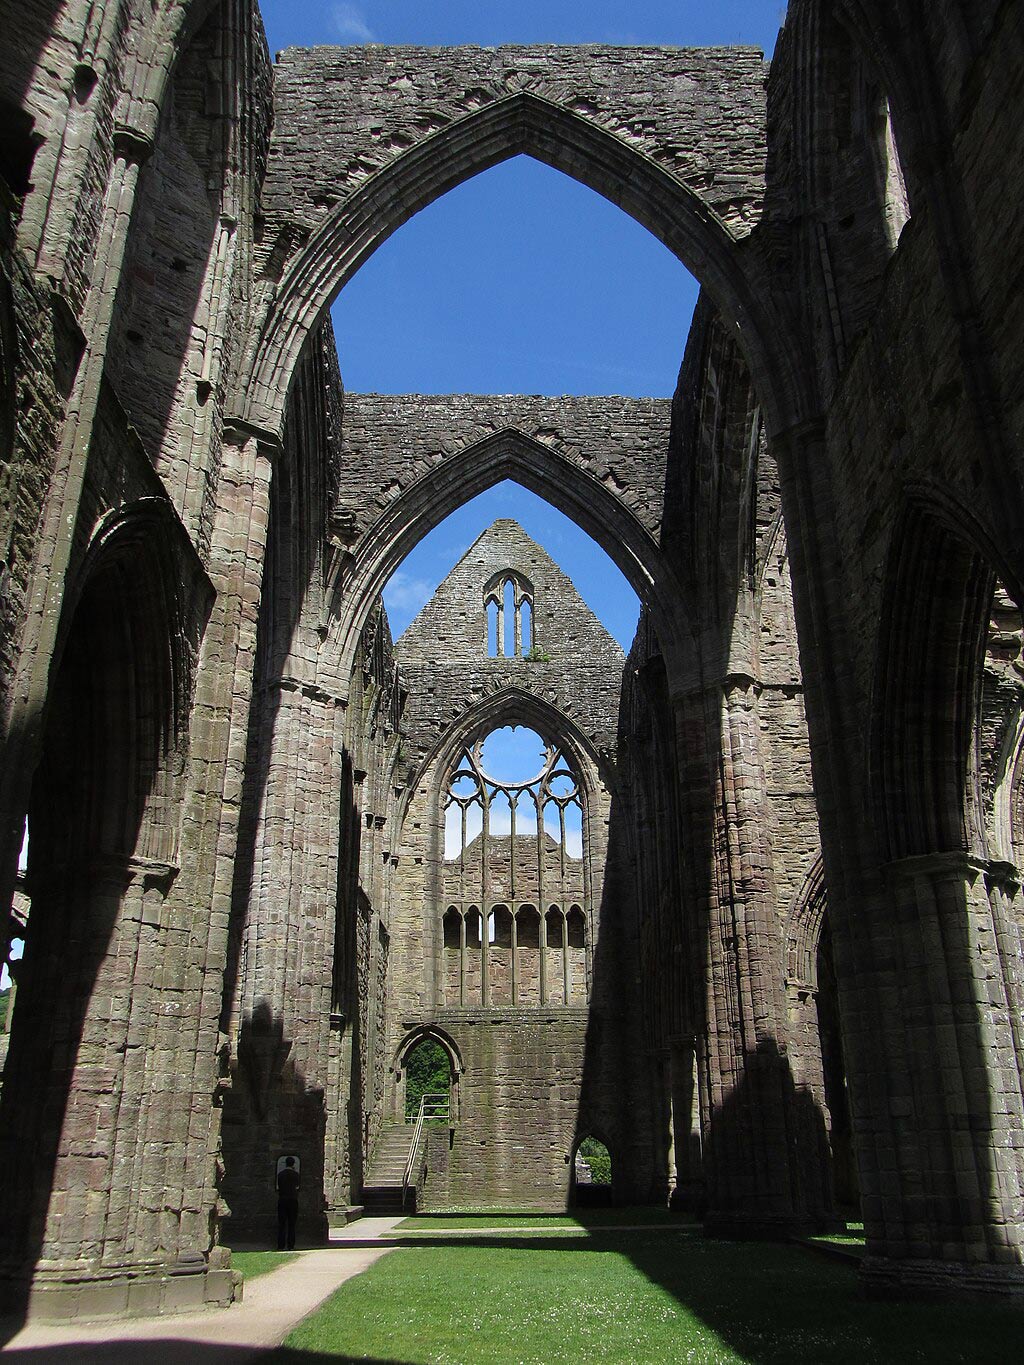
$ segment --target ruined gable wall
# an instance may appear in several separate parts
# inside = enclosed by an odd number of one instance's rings
[[[610,751],[613,744],[623,653],[579,597],[567,576],[513,521],[499,521],[477,540],[398,642],[398,657],[409,695],[404,727],[411,759],[422,759],[466,706],[502,689],[515,688],[542,699],[581,728],[596,751]],[[484,589],[494,576],[508,569],[516,570],[533,585],[533,636],[540,658],[489,657]]]

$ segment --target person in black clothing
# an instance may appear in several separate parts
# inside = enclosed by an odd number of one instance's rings
[[[298,1206],[299,1173],[295,1168],[295,1157],[287,1156],[283,1167],[278,1173],[276,1182],[278,1197],[278,1250],[294,1249]]]

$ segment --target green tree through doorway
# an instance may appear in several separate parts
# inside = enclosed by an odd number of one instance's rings
[[[580,1155],[586,1162],[590,1169],[591,1175],[591,1183],[595,1185],[611,1185],[611,1159],[608,1150],[603,1143],[592,1137],[586,1137],[580,1144],[578,1150]]]
[[[405,1108],[406,1121],[411,1123],[415,1119],[423,1094],[450,1094],[451,1074],[448,1055],[438,1043],[428,1038],[417,1044],[407,1055],[405,1063],[406,1075]]]

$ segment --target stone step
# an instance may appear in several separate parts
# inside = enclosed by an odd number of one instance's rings
[[[417,1199],[417,1192],[414,1186],[409,1186],[403,1207],[402,1190],[401,1185],[368,1185],[363,1186],[362,1203],[365,1215],[392,1213],[402,1213],[411,1214],[416,1211]]]

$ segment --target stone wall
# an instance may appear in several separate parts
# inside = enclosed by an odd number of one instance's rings
[[[313,230],[331,208],[394,158],[449,124],[510,95],[528,91],[630,142],[683,181],[737,232],[747,232],[757,219],[764,182],[764,94],[766,69],[762,52],[753,48],[706,49],[525,46],[510,45],[494,48],[365,47],[289,49],[279,55],[275,88],[277,123],[265,193],[268,218],[279,233],[292,224]]]

